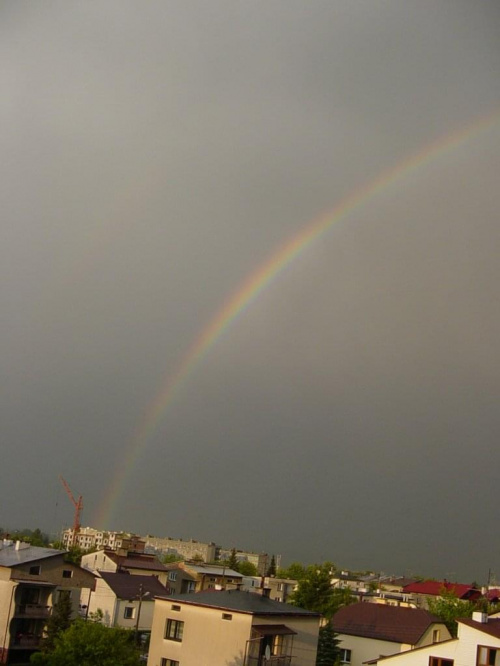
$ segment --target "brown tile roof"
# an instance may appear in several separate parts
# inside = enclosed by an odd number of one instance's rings
[[[334,616],[332,620],[333,629],[337,633],[415,645],[432,623],[442,622],[426,610],[405,608],[379,604],[362,602],[343,607]]]
[[[483,623],[475,621],[470,618],[466,618],[462,619],[459,619],[458,622],[483,632],[496,638],[500,638],[500,618],[488,618],[487,623]]]
[[[113,591],[119,599],[139,599],[142,585],[142,593],[146,600],[153,600],[155,596],[166,594],[166,589],[158,580],[155,576],[145,575],[133,575],[126,573],[101,572],[102,578]]]

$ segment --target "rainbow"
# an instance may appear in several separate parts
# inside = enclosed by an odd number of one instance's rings
[[[373,180],[348,195],[331,211],[307,224],[293,237],[286,242],[265,262],[243,282],[209,322],[187,350],[174,373],[168,376],[157,396],[146,410],[143,418],[129,444],[124,456],[93,522],[101,528],[107,527],[128,479],[151,436],[159,427],[168,408],[194,373],[198,365],[232,323],[257,299],[259,295],[273,280],[286,267],[300,254],[304,252],[334,225],[374,198],[377,194],[401,180],[419,168],[496,124],[500,117],[500,112],[497,108],[494,112],[475,120],[464,128],[442,137],[394,166],[382,172]]]

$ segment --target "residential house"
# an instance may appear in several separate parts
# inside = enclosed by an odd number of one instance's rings
[[[102,622],[105,626],[134,629],[142,634],[150,633],[153,617],[155,596],[162,596],[166,594],[166,588],[160,583],[156,577],[149,575],[131,575],[127,573],[113,573],[102,571],[96,581],[95,591],[91,594],[89,602],[89,613],[97,613],[99,609],[103,613]]]
[[[262,590],[269,590],[269,597],[275,601],[286,602],[297,587],[298,583],[297,580],[272,577],[248,576],[244,576],[242,580],[242,589],[262,594]]]
[[[149,653],[148,666],[265,666],[315,666],[320,618],[319,614],[269,599],[265,596],[235,589],[236,590],[209,591],[173,597],[161,597],[156,599]]]
[[[457,638],[433,644],[391,656],[382,657],[371,662],[380,666],[500,666],[500,619],[488,617],[485,613],[473,613],[473,618],[462,619],[458,621],[458,634]]]
[[[142,553],[130,552],[123,554],[108,550],[101,550],[96,552],[83,555],[81,562],[82,566],[90,571],[97,573],[106,571],[111,572],[127,572],[133,575],[147,575],[154,576],[166,587],[168,571],[165,565],[160,562],[156,556]]]
[[[227,567],[220,565],[211,565],[202,563],[184,562],[177,562],[165,565],[165,567],[168,571],[168,584],[169,592],[173,594],[179,594],[197,592],[208,590],[218,590],[234,588],[242,583],[243,577],[241,574]]]
[[[332,626],[340,641],[341,655],[341,663],[351,666],[360,666],[368,660],[376,659],[381,655],[388,655],[451,638],[450,633],[443,622],[425,610],[366,603],[356,603],[339,609],[332,619]]]
[[[406,586],[402,589],[404,594],[411,595],[415,604],[419,608],[428,608],[428,599],[441,597],[445,594],[452,594],[461,600],[476,601],[481,598],[482,594],[480,590],[470,585],[455,583],[451,583],[445,580],[444,581],[426,580],[428,581],[414,582]]]
[[[39,648],[45,626],[54,605],[62,594],[69,595],[72,601],[74,615],[78,610],[82,591],[88,591],[93,588],[95,576],[74,563],[65,561],[66,551],[31,546],[18,541],[15,543],[3,540],[0,545],[0,663],[8,664],[27,663],[31,654]]]

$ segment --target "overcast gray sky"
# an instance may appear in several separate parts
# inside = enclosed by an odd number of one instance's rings
[[[293,262],[225,332],[199,365],[153,432],[116,505],[108,528],[215,541],[223,545],[282,553],[286,562],[331,560],[346,567],[484,580],[490,568],[500,576],[500,537],[496,528],[500,453],[499,377],[500,121],[479,130],[480,118],[500,109],[500,6],[496,0],[255,0],[31,2],[4,0],[0,6],[0,184],[1,378],[0,425],[2,452],[0,525],[56,530],[71,523],[74,512],[57,479],[61,473],[85,500],[84,525],[98,515],[124,454],[149,407],[189,346],[232,293],[285,242],[350,193],[415,152],[466,127],[476,128],[465,141],[441,152],[341,220]]]

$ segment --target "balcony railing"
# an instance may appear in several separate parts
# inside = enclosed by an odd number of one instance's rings
[[[41,642],[41,637],[28,634],[23,635],[19,635],[15,637],[11,648],[19,648],[17,649],[27,648],[27,649],[40,647],[39,646]]]
[[[270,656],[267,660],[265,656],[257,657],[253,657],[247,656],[245,663],[245,666],[291,666],[292,662],[292,657],[288,655],[276,656]]]
[[[43,618],[48,618],[51,613],[51,607],[46,605],[35,604],[31,604],[21,604],[16,607],[15,616],[18,617]]]

